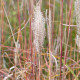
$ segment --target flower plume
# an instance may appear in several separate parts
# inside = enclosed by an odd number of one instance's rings
[[[41,10],[40,6],[37,5],[34,10],[34,15],[32,25],[33,36],[34,40],[33,43],[37,52],[40,52],[41,48],[42,49],[45,37],[45,18],[44,18],[42,13]]]
[[[76,0],[75,3],[75,12],[76,16],[77,28],[77,32],[76,39],[76,43],[79,49],[80,49],[80,0]]]

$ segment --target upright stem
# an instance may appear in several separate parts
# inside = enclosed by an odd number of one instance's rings
[[[20,49],[22,47],[22,43],[21,40],[22,42],[22,37],[21,28],[20,15],[20,11],[19,4],[19,0],[17,0],[18,13],[18,17],[19,27],[19,33],[18,31],[19,35],[18,33],[18,39],[16,40],[19,40],[20,45]],[[21,56],[19,60],[20,62],[20,68],[21,66]]]
[[[28,62],[28,58],[27,49],[27,45],[26,32],[26,28],[25,26],[24,32],[25,36],[24,34],[24,42],[25,40],[24,45],[25,43],[24,48],[26,52],[26,59]],[[23,10],[24,22],[24,27],[26,23],[25,15],[26,17],[25,6],[25,2],[23,2]],[[27,72],[26,74],[26,80],[27,80]],[[24,54],[24,56],[25,56],[25,55]]]
[[[20,18],[20,13],[19,4],[19,0],[17,0],[18,11],[18,15],[19,27],[21,30]]]
[[[39,80],[40,80],[40,72],[41,74],[40,69],[40,53],[38,54],[39,56]]]
[[[65,65],[66,63],[67,55],[67,51],[69,38],[70,30],[70,25],[68,28],[68,34],[67,43],[65,56]],[[71,16],[72,6],[73,0],[71,0],[71,3],[69,13],[69,26],[71,21]]]
[[[3,0],[1,0],[1,8],[2,12],[1,17],[1,35],[0,33],[1,37],[1,43],[3,44],[4,39],[3,34],[4,21],[4,4]],[[0,58],[2,54],[3,54],[3,47],[2,49],[2,53],[1,55],[1,50],[0,53]],[[1,66],[2,64],[2,62],[3,58],[1,61]]]
[[[52,27],[52,46],[53,46],[53,42],[54,36],[53,38],[54,34],[54,23],[55,11],[55,0],[53,0],[53,20],[52,24],[53,22]],[[52,47],[52,48],[53,48],[54,47]]]
[[[61,74],[62,62],[62,44],[63,32],[63,0],[61,0],[61,17],[60,15],[61,23],[60,21],[61,25],[61,36],[60,34],[61,38],[61,42],[60,53],[60,80],[61,80]]]
[[[32,9],[31,4],[31,0],[29,0],[29,8],[30,6],[29,10],[30,22],[29,20],[30,26],[30,44],[31,56],[31,62],[33,63],[33,59],[32,58],[33,54],[32,45],[32,32],[31,27],[31,23],[32,13],[31,15]],[[33,64],[32,65],[32,74],[33,72]]]
[[[51,24],[50,21],[49,19],[49,34],[50,34],[49,37],[49,80],[51,80],[51,40],[50,27],[51,27],[50,24]],[[49,1],[49,18],[50,20],[50,0]]]
[[[20,32],[19,36],[20,44],[21,42],[21,36],[22,38],[21,33],[21,28],[20,17],[20,13],[19,4],[19,0],[17,0],[17,4],[18,10],[18,16],[19,28],[19,34]]]
[[[25,40],[24,45],[25,43],[24,47],[26,52],[26,57],[28,61],[27,49],[27,45],[26,32],[26,28],[25,26],[24,33],[25,34],[24,37],[25,35],[24,40]],[[23,10],[24,22],[24,27],[26,23],[26,21],[25,17],[26,15],[25,8],[25,4],[24,3],[26,2],[23,2]]]

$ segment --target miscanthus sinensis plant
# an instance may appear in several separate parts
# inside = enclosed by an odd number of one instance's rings
[[[80,0],[75,0],[75,11],[76,17],[77,29],[76,42],[77,45],[80,50]]]
[[[44,18],[42,13],[41,10],[40,6],[38,5],[34,8],[33,19],[32,26],[33,36],[34,40],[33,41],[34,46],[37,52],[39,53],[42,48],[43,48],[44,38],[45,40],[45,18]]]

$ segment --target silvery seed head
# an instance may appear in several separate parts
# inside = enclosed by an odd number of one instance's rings
[[[77,45],[80,50],[80,0],[76,0],[75,3],[75,11],[76,17],[77,29],[76,42]]]
[[[34,38],[33,43],[35,48],[37,52],[41,52],[40,51],[43,47],[43,45],[45,37],[45,18],[44,18],[42,13],[41,10],[40,6],[37,5],[34,10],[34,15],[32,24],[33,38]]]

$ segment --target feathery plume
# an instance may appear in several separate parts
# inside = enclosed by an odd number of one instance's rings
[[[76,17],[77,29],[76,42],[77,45],[80,50],[80,0],[76,0],[75,3],[75,11]]]
[[[41,48],[42,49],[45,37],[45,18],[44,18],[40,8],[41,7],[37,5],[34,10],[34,15],[32,24],[32,28],[34,40],[33,43],[37,52],[40,52]]]

